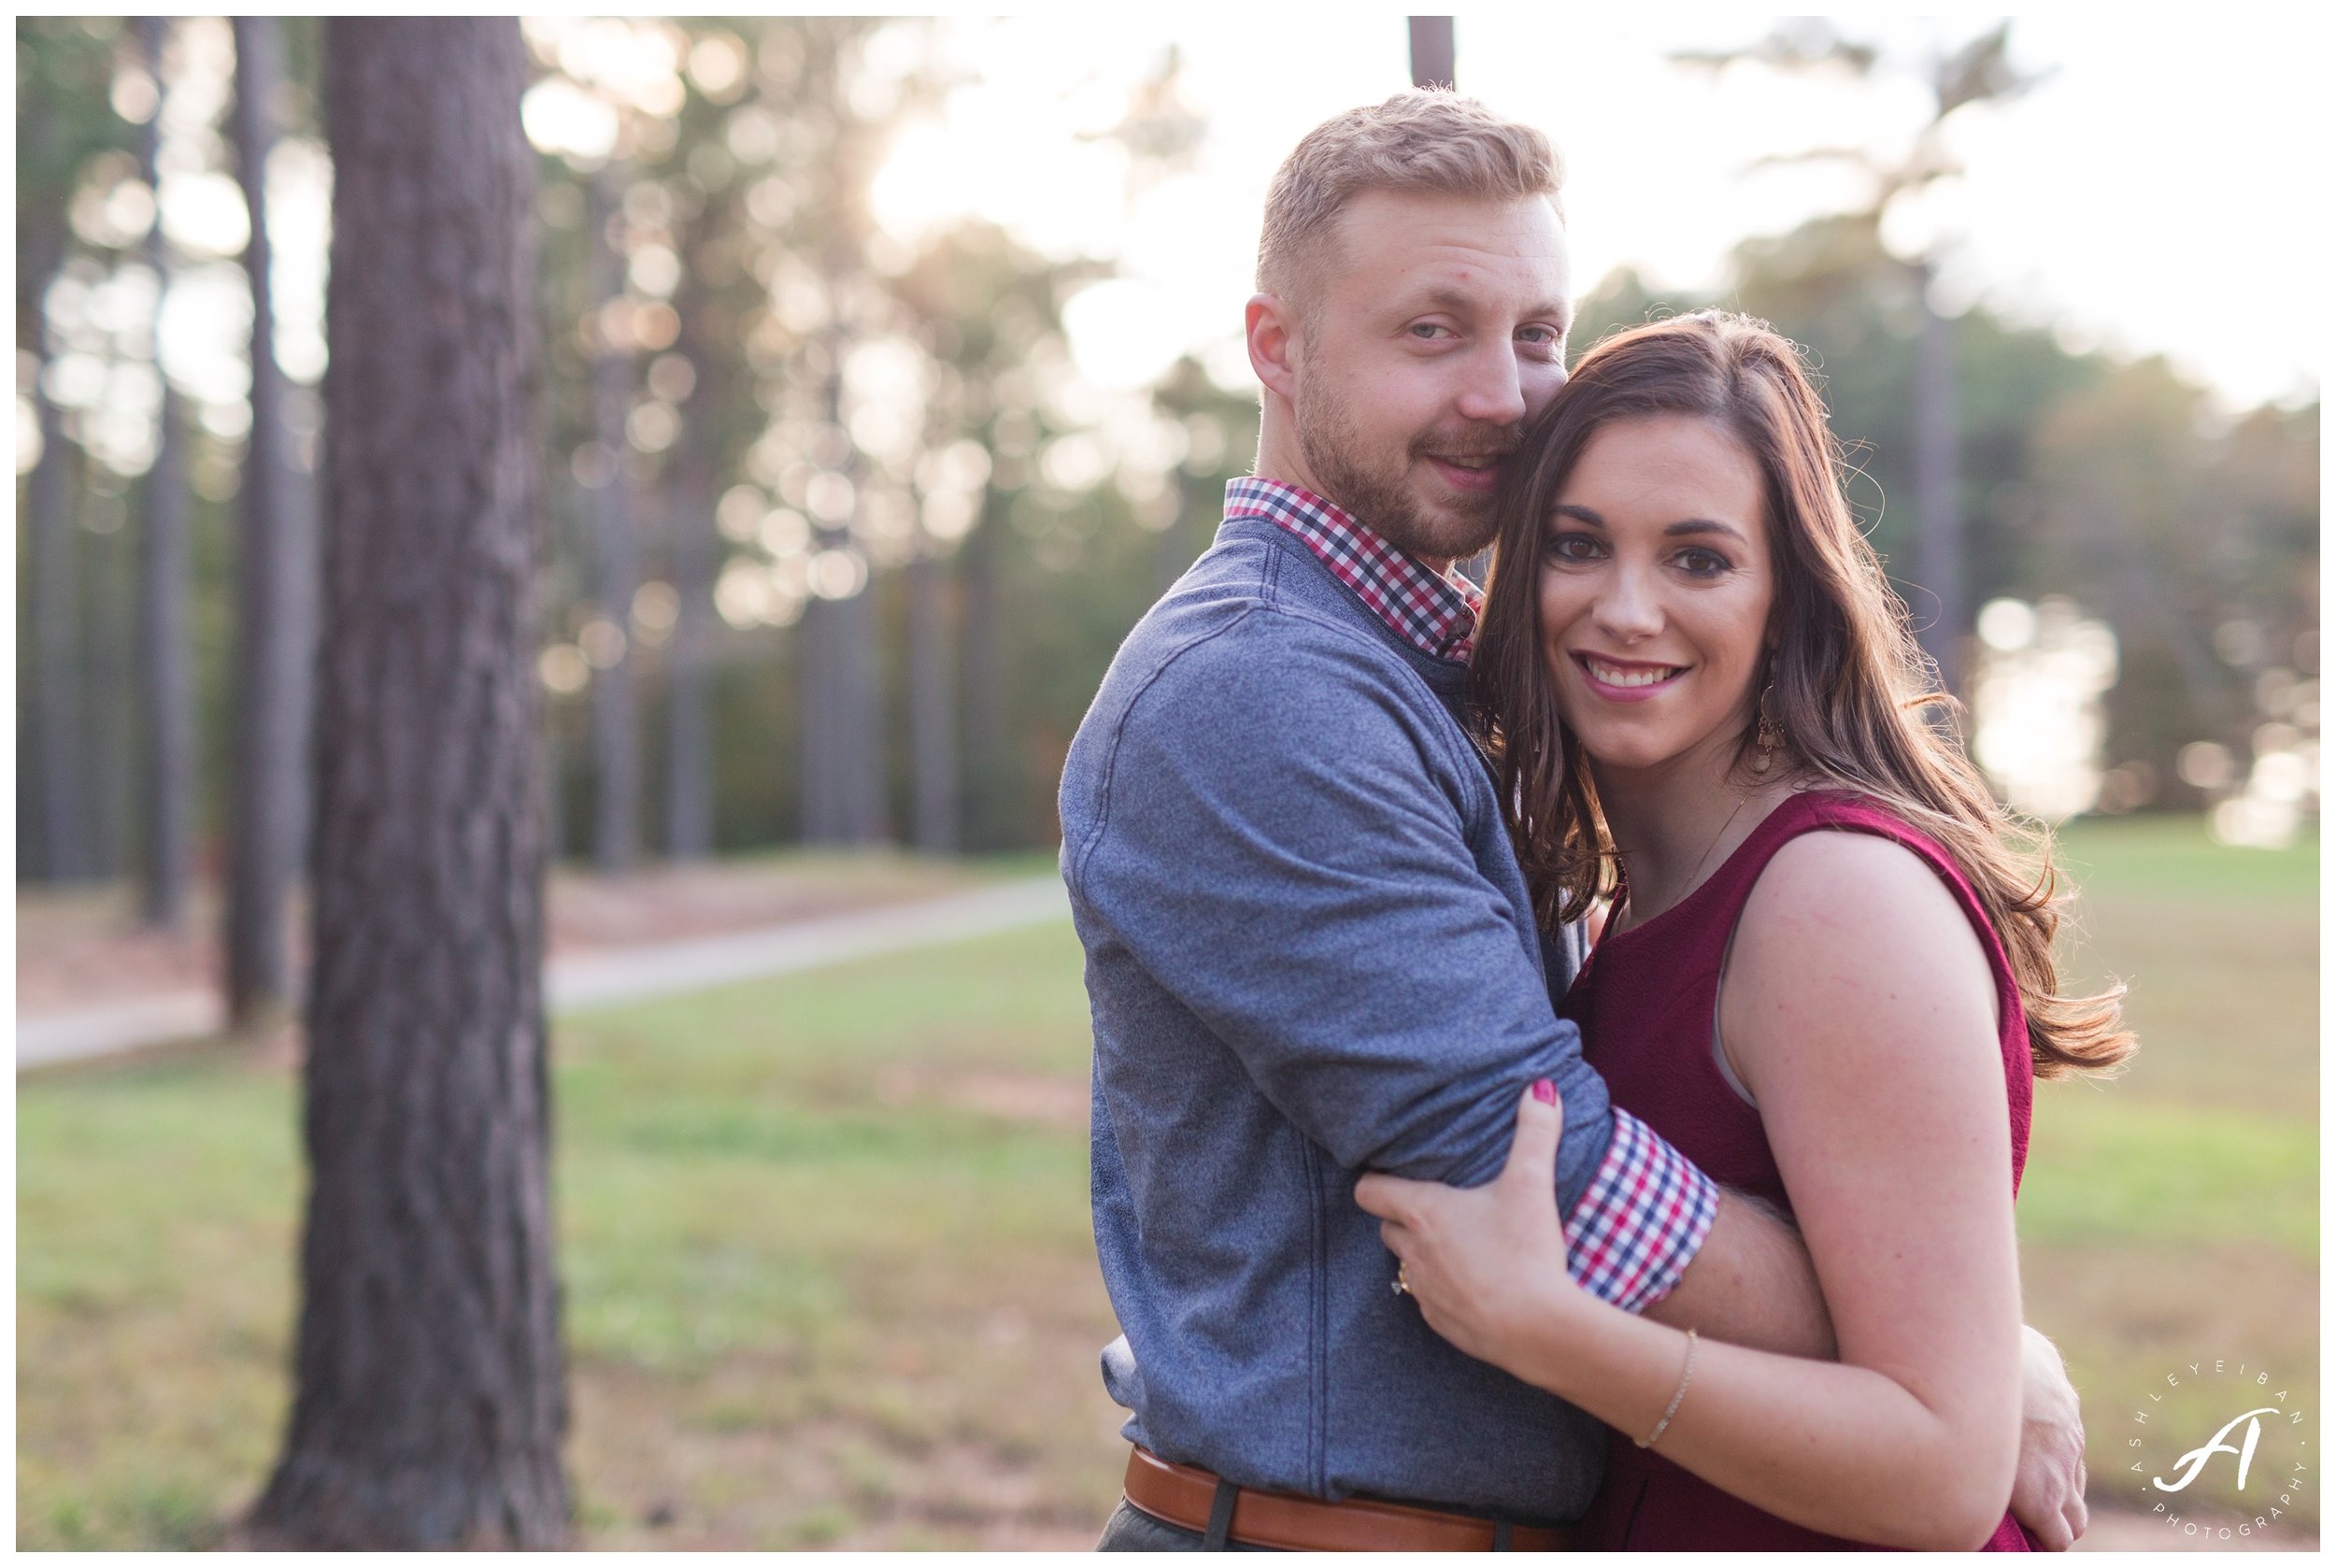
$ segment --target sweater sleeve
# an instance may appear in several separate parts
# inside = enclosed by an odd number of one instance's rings
[[[1492,1177],[1506,1156],[1518,1094],[1536,1077],[1554,1080],[1567,1115],[1557,1176],[1561,1212],[1572,1215],[1613,1143],[1614,1124],[1602,1081],[1583,1061],[1574,1026],[1554,1018],[1536,957],[1520,942],[1509,900],[1478,872],[1464,832],[1459,769],[1476,767],[1424,692],[1403,693],[1372,652],[1334,634],[1261,636],[1252,619],[1179,653],[1127,708],[1111,749],[1096,819],[1066,862],[1075,895],[1149,973],[1232,1049],[1266,1099],[1343,1165],[1472,1187]]]

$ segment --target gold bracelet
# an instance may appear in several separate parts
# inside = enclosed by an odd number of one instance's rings
[[[1687,1331],[1688,1344],[1687,1354],[1680,1380],[1668,1406],[1654,1429],[1645,1439],[1636,1440],[1640,1448],[1650,1448],[1663,1433],[1681,1404],[1691,1374],[1696,1353],[1697,1331],[1691,1327]]]

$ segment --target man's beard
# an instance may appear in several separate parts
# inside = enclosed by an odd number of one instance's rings
[[[1385,462],[1357,429],[1346,405],[1301,378],[1293,411],[1300,449],[1312,476],[1329,498],[1394,548],[1425,559],[1448,563],[1473,557],[1490,545],[1498,532],[1491,492],[1460,495],[1446,506],[1431,511],[1404,483],[1406,474],[1423,459],[1423,441],[1415,440],[1408,450],[1388,454]],[[1514,436],[1447,442],[1451,456],[1471,452],[1508,452]]]

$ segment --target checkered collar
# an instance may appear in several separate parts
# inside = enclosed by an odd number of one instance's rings
[[[1226,488],[1225,516],[1263,518],[1292,533],[1377,616],[1408,643],[1432,657],[1461,662],[1470,657],[1482,594],[1455,570],[1440,576],[1386,542],[1340,506],[1300,487],[1251,476],[1232,479]]]

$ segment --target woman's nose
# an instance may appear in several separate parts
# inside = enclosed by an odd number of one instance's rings
[[[1613,636],[1624,639],[1644,637],[1659,632],[1662,626],[1662,614],[1652,586],[1644,572],[1625,565],[1612,574],[1596,605],[1596,618],[1601,630]]]

